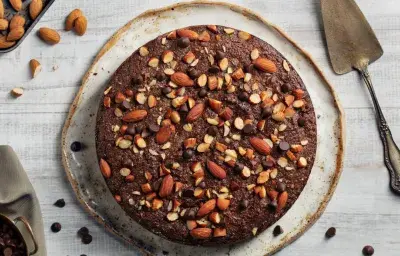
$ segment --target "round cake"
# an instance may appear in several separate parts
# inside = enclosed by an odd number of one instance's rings
[[[297,199],[307,183],[315,158],[317,141],[316,119],[311,100],[299,75],[285,58],[269,44],[249,33],[222,26],[208,25],[179,29],[160,36],[141,47],[118,68],[105,89],[97,116],[96,143],[100,169],[114,198],[131,218],[156,234],[173,241],[187,244],[202,245],[231,244],[250,239],[272,225],[287,212]]]

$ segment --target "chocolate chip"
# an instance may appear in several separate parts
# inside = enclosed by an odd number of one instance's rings
[[[168,78],[167,77],[163,72],[158,72],[155,77],[157,80],[157,81],[162,82],[160,81],[164,81]]]
[[[248,101],[249,97],[249,94],[246,92],[240,92],[238,96],[239,100],[244,101]]]
[[[204,181],[202,181],[199,185],[199,187],[204,189],[205,187],[206,189],[206,185]]]
[[[133,161],[130,159],[128,158],[124,158],[126,159],[123,159],[122,165],[125,167],[133,167]]]
[[[272,115],[272,111],[273,112],[271,107],[265,107],[264,109],[263,107],[262,114],[262,118],[266,118]]]
[[[244,169],[244,165],[241,163],[236,163],[233,169],[235,173],[236,172],[238,174]]]
[[[207,129],[207,134],[212,135],[210,136],[216,137],[219,133],[218,128],[216,126],[212,126]]]
[[[128,124],[127,128],[126,133],[130,135],[135,135],[136,133],[136,129],[134,125],[135,124],[129,123],[131,124]]]
[[[281,141],[279,144],[279,148],[281,151],[285,151],[289,150],[290,146],[288,142],[284,141]]]
[[[188,75],[193,79],[195,79],[199,77],[200,76],[200,72],[198,70],[194,69],[190,69],[188,72]]]
[[[77,233],[79,235],[77,236],[83,237],[85,235],[89,234],[89,229],[87,227],[83,227],[79,229]]]
[[[191,159],[194,155],[194,151],[191,149],[186,149],[183,153],[183,158],[189,160],[187,159]]]
[[[275,227],[273,231],[273,235],[275,236],[278,236],[284,232],[281,226],[279,225],[275,226]]]
[[[61,208],[63,208],[65,206],[65,202],[64,199],[58,199],[54,204],[54,206]]]
[[[51,231],[55,233],[59,232],[61,229],[62,228],[60,223],[56,222],[57,223],[53,223],[51,226]]]
[[[231,181],[230,185],[230,189],[232,192],[236,191],[240,189],[240,185],[236,182],[235,181]]]
[[[327,238],[331,238],[335,236],[336,234],[336,228],[332,227],[331,227],[326,231],[325,236]]]
[[[70,147],[71,151],[75,152],[79,152],[82,148],[82,144],[80,142],[76,141],[74,142],[70,145]]]
[[[363,248],[362,252],[364,255],[369,256],[373,255],[374,253],[374,248],[372,246],[368,245],[367,245]]]
[[[223,59],[223,57],[224,59],[226,54],[222,51],[219,51],[219,49],[216,53],[215,57],[216,61],[217,59],[218,61]]]
[[[137,75],[139,76],[135,76],[132,80],[132,83],[135,85],[141,85],[143,82],[143,77],[141,75]]]
[[[270,201],[268,205],[268,206],[271,210],[275,210],[276,209],[278,205],[276,200],[272,200],[274,201]]]
[[[285,83],[285,85],[284,83],[281,87],[281,91],[284,93],[288,93],[291,89],[291,88],[290,84]]]
[[[215,74],[219,72],[220,70],[220,68],[216,65],[212,65],[208,70],[209,72]]]
[[[190,44],[190,42],[189,38],[185,37],[182,37],[178,39],[177,44],[180,48],[187,48]]]
[[[189,108],[188,108],[187,104],[183,104],[180,108],[179,111],[183,113],[185,113],[189,112]]]
[[[306,122],[305,118],[301,117],[298,119],[298,124],[300,127],[304,127]]]
[[[254,64],[248,64],[250,65],[246,65],[245,68],[245,72],[248,73],[253,73],[255,69]]]
[[[91,235],[89,234],[85,234],[87,235],[83,235],[81,240],[83,244],[89,244],[91,243],[93,239]]]
[[[207,90],[204,88],[202,88],[199,92],[199,97],[202,98],[206,97],[207,95]]]
[[[239,208],[242,210],[244,210],[248,207],[249,203],[250,202],[246,199],[242,200],[241,200],[239,204]]]
[[[280,193],[284,192],[285,190],[286,192],[286,184],[282,182],[278,182],[276,188],[276,190]]]
[[[243,129],[243,133],[247,135],[254,134],[256,130],[255,128],[256,127],[251,124],[246,124]]]
[[[162,179],[160,178],[152,184],[152,187],[154,191],[158,191],[161,185],[162,181]]]
[[[266,169],[267,169],[271,168],[275,166],[275,161],[271,159],[267,159],[267,160],[262,161],[262,166]]]
[[[156,124],[151,124],[148,126],[148,130],[153,133],[157,133],[160,129],[160,127]]]
[[[136,125],[135,131],[136,129],[136,133],[141,134],[143,132],[144,128],[144,126],[142,125],[138,125],[137,127]]]
[[[169,94],[172,90],[170,87],[165,87],[162,89],[162,93],[165,95]]]
[[[124,110],[130,110],[132,108],[131,103],[126,100],[124,100],[121,105],[121,108]]]
[[[186,189],[188,190],[184,190],[182,193],[182,196],[185,197],[193,197],[194,195],[194,190],[190,189]]]

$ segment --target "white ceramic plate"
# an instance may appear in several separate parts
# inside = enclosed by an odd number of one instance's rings
[[[332,88],[308,54],[303,50],[274,25],[247,9],[225,3],[203,2],[183,3],[157,10],[149,11],[135,18],[116,33],[100,52],[85,77],[81,88],[72,106],[63,131],[62,142],[64,166],[69,179],[78,198],[87,210],[110,231],[149,254],[161,254],[164,250],[177,255],[226,255],[229,251],[229,255],[270,255],[296,239],[321,215],[333,193],[341,173],[344,133],[341,109]],[[273,46],[287,58],[302,78],[311,96],[317,116],[318,144],[316,160],[307,184],[297,201],[291,208],[277,223],[285,229],[284,235],[274,239],[271,227],[250,241],[230,247],[195,247],[174,243],[161,238],[145,229],[129,218],[112,197],[98,167],[95,144],[95,136],[96,116],[102,93],[108,81],[117,68],[139,47],[161,34],[175,29],[192,25],[204,25],[204,23],[229,26],[256,35]],[[73,154],[69,148],[72,141],[82,141],[86,146],[86,150]]]

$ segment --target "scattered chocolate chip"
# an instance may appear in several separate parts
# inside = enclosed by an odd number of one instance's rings
[[[215,57],[216,61],[217,59],[218,61],[223,59],[224,57],[225,59],[225,53],[222,51],[218,50],[216,53]]]
[[[219,72],[220,70],[220,68],[216,65],[212,65],[208,70],[209,72],[215,74]]]
[[[152,186],[154,191],[158,191],[161,185],[162,181],[161,177],[159,180],[158,178],[158,180],[154,182]]]
[[[233,169],[235,173],[239,173],[238,174],[244,169],[244,165],[241,163],[236,163]]]
[[[143,132],[144,128],[145,127],[141,125],[137,125],[139,126],[136,126],[135,131],[136,129],[136,133],[141,134]]]
[[[254,134],[256,130],[255,126],[254,126],[251,124],[246,124],[243,129],[243,133],[247,135],[249,135]]]
[[[206,97],[207,95],[207,90],[204,88],[202,88],[199,92],[199,97],[202,98]]]
[[[170,253],[167,251],[162,251],[163,255],[168,255]]]
[[[121,108],[124,110],[130,110],[132,108],[131,103],[126,100],[124,100],[121,105]]]
[[[281,141],[279,144],[279,148],[281,151],[285,151],[289,150],[290,146],[288,142],[284,141]]]
[[[262,114],[262,118],[266,118],[272,115],[272,111],[273,112],[271,107],[265,107],[264,109],[263,107]]]
[[[212,135],[210,136],[216,137],[219,133],[218,128],[216,126],[212,126],[207,129],[207,134]]]
[[[273,231],[273,235],[275,236],[278,236],[284,232],[281,226],[279,225],[275,226],[275,227]]]
[[[153,133],[157,133],[160,129],[160,127],[156,124],[151,124],[148,126],[148,130]]]
[[[91,235],[90,234],[86,234],[84,235],[83,235],[81,240],[83,244],[89,244],[91,243],[93,239]]]
[[[230,185],[230,189],[233,193],[234,192],[240,189],[240,185],[236,182],[235,181],[231,181]]]
[[[242,200],[241,200],[239,204],[239,206],[241,210],[245,210],[248,206],[249,205],[249,201],[246,199]]]
[[[135,135],[136,133],[136,129],[134,125],[135,124],[129,123],[131,124],[128,124],[127,128],[126,133],[130,135]]]
[[[54,204],[54,206],[61,208],[63,208],[65,206],[65,202],[64,199],[58,199]]]
[[[170,87],[163,87],[162,92],[165,96],[166,95],[169,94],[172,90]]]
[[[188,190],[184,190],[182,194],[183,197],[193,197],[194,195],[194,190],[190,189],[186,189]]]
[[[276,188],[276,190],[280,193],[284,192],[285,190],[286,192],[286,184],[282,182],[278,182]]]
[[[124,167],[129,167],[127,168],[132,167],[133,167],[133,162],[132,160],[128,158],[124,158],[122,164]]]
[[[363,248],[362,252],[364,255],[369,256],[373,255],[374,253],[374,248],[372,246],[368,245],[367,245]]]
[[[51,226],[51,231],[55,233],[59,232],[61,229],[62,228],[60,223],[56,222],[57,223],[53,223]]]
[[[253,73],[255,69],[254,64],[248,64],[250,65],[246,65],[245,68],[245,72],[248,73]]]
[[[189,160],[187,159],[191,159],[194,155],[194,151],[191,149],[186,149],[183,153],[183,158]]]
[[[199,77],[200,76],[200,72],[198,70],[194,69],[190,69],[188,72],[188,75],[193,79],[195,79]]]
[[[204,189],[205,187],[206,189],[206,185],[204,181],[202,181],[199,185],[199,187]]]
[[[190,44],[190,42],[189,38],[185,37],[182,37],[178,39],[177,44],[180,48],[187,48]]]
[[[135,76],[132,80],[132,83],[135,85],[141,85],[143,82],[143,77],[141,75],[137,75],[139,76]]]
[[[156,80],[160,82],[163,81],[164,81],[168,78],[167,77],[163,72],[158,72],[155,77],[156,77]]]
[[[271,159],[266,160],[262,161],[262,166],[266,169],[267,169],[271,168],[275,166],[275,162]]]
[[[74,152],[79,152],[82,148],[82,144],[80,142],[76,141],[74,142],[70,145],[70,149]]]
[[[331,238],[335,236],[336,234],[336,228],[332,227],[331,227],[326,231],[325,236],[327,238]]]
[[[187,104],[183,104],[180,108],[179,111],[185,113],[189,112],[189,108],[188,108]]]
[[[77,236],[83,237],[85,235],[89,234],[89,229],[87,227],[83,227],[79,229],[77,233],[79,235]]]
[[[300,127],[304,127],[306,122],[305,118],[301,117],[298,119],[298,124]]]
[[[291,88],[290,84],[285,83],[285,85],[284,83],[281,87],[281,91],[284,93],[288,93],[291,89]]]
[[[248,101],[249,97],[249,94],[246,92],[240,92],[238,96],[239,100],[244,101]]]
[[[272,200],[274,201],[270,201],[268,205],[268,206],[271,210],[275,210],[276,209],[278,205],[276,200]]]

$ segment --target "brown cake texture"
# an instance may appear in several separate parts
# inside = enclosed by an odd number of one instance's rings
[[[208,25],[179,29],[160,36],[137,50],[119,67],[106,87],[97,117],[96,144],[100,169],[114,198],[132,219],[157,235],[176,242],[198,245],[217,245],[237,243],[254,237],[272,225],[286,213],[296,201],[306,184],[314,162],[317,142],[316,119],[311,100],[301,79],[288,61],[272,46],[251,34],[227,27]]]

